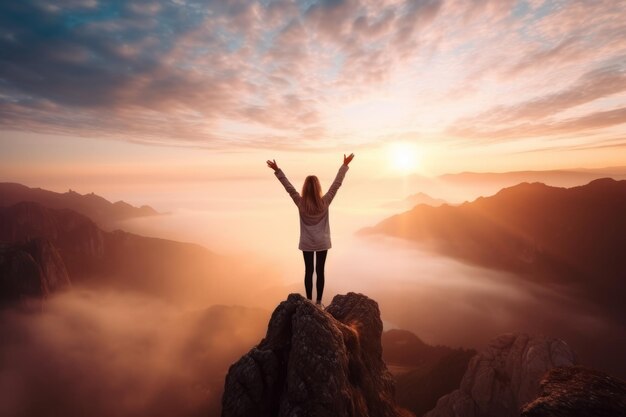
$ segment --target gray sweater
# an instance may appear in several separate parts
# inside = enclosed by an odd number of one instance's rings
[[[326,250],[331,248],[331,243],[329,221],[329,213],[328,208],[341,185],[349,166],[342,164],[333,183],[323,197],[327,207],[321,212],[313,216],[308,215],[300,210],[300,205],[302,198],[298,192],[289,181],[281,169],[276,170],[275,174],[295,203],[299,210],[300,220],[300,238],[298,248],[303,251],[319,251]]]

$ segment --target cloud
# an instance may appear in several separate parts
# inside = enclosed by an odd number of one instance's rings
[[[490,139],[506,139],[514,137],[528,137],[567,132],[571,132],[602,128],[623,122],[613,116],[622,114],[620,109],[590,113],[576,118],[569,118],[562,120],[553,120],[560,112],[606,97],[618,94],[626,90],[626,68],[622,65],[609,65],[584,74],[572,84],[560,91],[540,96],[527,101],[511,105],[502,105],[491,108],[475,116],[459,120],[449,127],[448,131],[453,135],[472,138],[483,137]]]
[[[532,137],[542,137],[555,135],[572,134],[580,134],[594,130],[602,129],[626,123],[626,107],[611,110],[596,112],[579,117],[575,117],[557,121],[534,122],[520,124],[512,127],[505,127],[498,129],[476,129],[469,127],[455,127],[450,129],[450,134],[469,139],[476,139],[487,142],[492,141],[499,141]]]
[[[171,306],[147,297],[103,291],[80,290],[58,295],[48,300],[44,312],[29,312],[6,310],[0,311],[0,329],[3,335],[0,347],[3,363],[0,375],[0,414],[5,415],[37,416],[44,415],[85,416],[182,416],[219,415],[224,379],[229,365],[235,361],[263,336],[270,311],[240,307],[212,306],[203,310],[182,312]]]
[[[610,2],[593,2],[590,23],[574,24],[585,10],[580,2],[548,3],[485,0],[470,2],[455,0],[325,0],[313,1],[279,0],[261,2],[194,0],[132,2],[81,0],[55,2],[34,0],[2,3],[0,9],[0,129],[48,132],[150,143],[217,148],[235,146],[298,148],[325,148],[330,141],[362,144],[389,136],[389,131],[362,132],[339,127],[330,115],[340,114],[342,108],[365,97],[384,96],[392,103],[399,92],[415,96],[414,102],[399,100],[416,122],[394,127],[394,133],[440,129],[445,120],[430,121],[431,126],[420,125],[421,113],[434,106],[459,109],[451,115],[458,120],[468,119],[466,100],[482,101],[482,95],[494,88],[490,75],[498,74],[496,89],[534,90],[536,81],[551,77],[590,83],[587,98],[559,97],[542,89],[524,111],[540,111],[542,106],[557,109],[555,102],[589,101],[620,81],[607,74],[589,75],[599,62],[618,62],[624,51],[624,7]],[[496,103],[502,113],[511,105]],[[595,107],[589,113],[609,110]],[[482,105],[479,115],[488,109]]]

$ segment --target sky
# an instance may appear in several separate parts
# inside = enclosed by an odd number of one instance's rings
[[[0,176],[5,180],[64,190],[81,178],[84,193],[107,181],[156,182],[165,180],[196,181],[209,178],[259,178],[265,159],[285,160],[299,176],[302,163],[330,170],[340,162],[342,154],[353,152],[367,171],[391,175],[439,175],[447,172],[609,166],[624,165],[626,148],[626,3],[622,1],[394,0],[161,1],[36,0],[0,3]]]

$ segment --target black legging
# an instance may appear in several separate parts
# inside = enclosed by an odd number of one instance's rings
[[[327,249],[322,251],[303,251],[303,253],[305,264],[305,288],[307,297],[310,301],[312,298],[312,280],[314,269],[314,252],[316,255],[316,261],[315,270],[317,277],[316,285],[317,293],[317,301],[321,302],[325,282],[324,271],[325,262],[327,254]]]

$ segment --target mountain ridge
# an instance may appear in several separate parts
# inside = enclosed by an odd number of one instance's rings
[[[626,179],[626,166],[612,166],[614,167],[592,168],[580,168],[545,170],[530,170],[495,172],[484,172],[468,171],[442,174],[437,177],[438,179],[448,183],[460,184],[477,183],[477,182],[488,183],[501,184],[501,187],[506,187],[506,183],[534,182],[557,183],[563,186],[573,186],[577,183],[584,182],[586,183],[595,179],[605,177],[616,177],[622,179]]]
[[[153,216],[161,214],[148,205],[136,207],[122,200],[112,202],[94,193],[81,194],[71,189],[63,194],[37,187],[29,187],[20,183],[6,182],[0,182],[0,206],[8,206],[25,201],[37,202],[47,207],[60,209],[65,208],[71,209],[88,217],[103,227],[109,227],[117,221],[138,217]]]
[[[359,230],[359,234],[385,234],[415,242],[428,249],[480,266],[510,271],[522,275],[526,279],[579,285],[583,289],[591,291],[598,304],[609,308],[610,313],[626,321],[626,312],[619,308],[619,301],[616,297],[616,289],[622,288],[621,277],[626,276],[626,259],[620,255],[620,249],[626,246],[626,180],[618,181],[606,178],[595,180],[585,185],[569,188],[554,187],[539,183],[524,183],[502,189],[498,193],[456,206],[443,205],[439,207],[417,206],[411,210],[387,218],[372,227]],[[601,283],[592,283],[596,276],[601,276]]]
[[[0,207],[0,241],[15,245],[27,245],[34,240],[43,239],[49,242],[60,255],[72,283],[85,283],[109,285],[122,289],[136,289],[163,296],[173,295],[182,291],[179,280],[197,280],[215,275],[219,269],[220,256],[197,244],[137,235],[120,230],[110,232],[100,229],[96,223],[87,217],[70,209],[55,209],[46,207],[38,203],[25,201],[6,207]],[[203,280],[203,286],[210,285],[209,280]],[[42,269],[47,265],[39,265]]]

